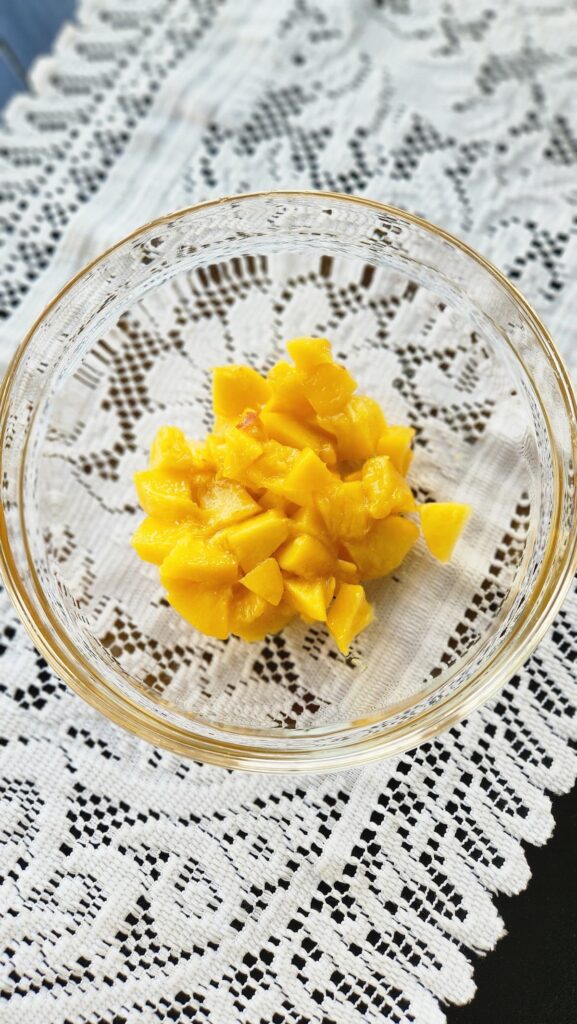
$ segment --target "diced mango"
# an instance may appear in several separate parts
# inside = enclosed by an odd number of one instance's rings
[[[471,509],[469,505],[456,503],[441,503],[435,502],[421,505],[419,511],[422,529],[425,541],[429,550],[434,557],[443,562],[449,560],[466,522],[471,514]]]
[[[336,560],[335,554],[317,537],[307,534],[301,534],[286,543],[277,554],[278,563],[283,571],[306,578],[326,575],[334,571]]]
[[[327,595],[326,581],[322,579],[303,580],[296,578],[285,578],[285,598],[299,614],[315,621],[326,621]]]
[[[354,583],[358,582],[359,575],[357,567],[355,563],[348,560],[338,558],[337,562],[336,571],[338,579],[344,582]]]
[[[231,604],[230,631],[244,640],[252,640],[259,637],[261,630],[260,626],[255,628],[255,623],[263,614],[267,607],[267,601],[261,596],[255,593],[238,588],[233,594]]]
[[[237,429],[258,441],[262,443],[267,440],[266,435],[257,410],[248,408],[243,413],[241,417],[236,423]]]
[[[286,345],[287,350],[294,361],[298,368],[307,371],[320,364],[332,362],[331,342],[324,338],[300,337],[288,341]]]
[[[205,520],[211,525],[214,530],[235,522],[239,522],[260,511],[259,505],[239,483],[232,481],[214,479],[199,497],[199,504],[204,514]]]
[[[272,389],[272,394],[266,405],[267,410],[288,412],[302,419],[313,418],[314,410],[306,395],[303,377],[297,368],[284,361],[280,361],[269,371],[268,380]]]
[[[222,476],[232,480],[242,481],[247,466],[256,461],[263,452],[263,444],[247,432],[232,426],[219,439],[220,443],[211,450],[216,464]]]
[[[327,616],[327,626],[341,652],[346,655],[355,636],[372,621],[374,614],[373,608],[367,600],[362,586],[351,584],[342,584]]]
[[[361,395],[353,396],[342,411],[331,416],[317,416],[317,422],[320,427],[335,438],[337,443],[337,456],[339,461],[359,460],[368,458],[375,454],[378,441],[386,427],[386,422],[378,403],[366,396]]]
[[[182,430],[174,426],[163,426],[158,431],[152,443],[149,464],[151,469],[187,470],[193,466],[193,459],[191,449]]]
[[[288,511],[289,507],[292,507],[292,503],[285,497],[272,491],[265,489],[258,499],[258,502],[262,510],[276,509],[286,514]]]
[[[347,541],[347,548],[352,559],[359,569],[361,579],[369,580],[388,575],[400,565],[419,536],[418,527],[411,521],[398,516],[390,516],[384,519],[375,521],[366,536],[360,539]]]
[[[152,444],[150,469],[134,476],[139,500],[149,517],[136,530],[132,542],[139,556],[160,565],[160,576],[173,607],[201,631],[223,639],[231,632],[249,642],[280,630],[297,614],[307,623],[327,620],[341,651],[346,652],[354,636],[370,622],[373,612],[359,581],[384,576],[399,566],[419,535],[418,526],[400,515],[418,509],[406,478],[414,429],[399,424],[388,427],[379,405],[368,396],[354,394],[356,383],[346,368],[334,362],[327,339],[295,338],[287,346],[296,366],[280,360],[265,378],[248,366],[217,367],[213,379],[214,428],[202,444],[188,439],[178,427],[161,427]],[[421,528],[430,551],[441,560],[448,560],[470,510],[464,505],[431,503],[420,508]]]
[[[171,582],[167,595],[167,599],[170,605],[193,626],[204,634],[225,640],[230,630],[230,607],[231,591],[229,586],[213,587],[198,583],[182,582]]]
[[[282,574],[278,563],[274,558],[269,557],[257,565],[240,580],[244,587],[258,595],[273,606],[277,606],[280,602],[283,594],[284,584]]]
[[[311,535],[318,538],[326,544],[330,544],[330,539],[328,535],[324,521],[318,510],[312,506],[304,506],[299,508],[291,517],[293,527],[293,531],[295,535],[302,533]]]
[[[311,448],[316,451],[322,460],[330,465],[335,463],[336,459],[335,447],[330,438],[322,431],[300,421],[295,417],[287,413],[275,412],[263,409],[260,415],[260,419],[270,437],[285,445],[300,449]]]
[[[185,530],[194,528],[188,524],[157,519],[150,517],[143,520],[135,532],[131,540],[132,545],[141,559],[154,564],[160,564],[168,555]]]
[[[231,527],[225,531],[225,538],[227,543],[236,555],[244,571],[248,572],[260,562],[269,557],[287,539],[290,529],[290,520],[274,509],[251,518],[242,523]]]
[[[285,477],[283,492],[288,498],[297,504],[304,505],[310,502],[313,494],[325,492],[334,486],[336,477],[327,467],[325,463],[311,448],[305,448],[300,453]]]
[[[371,523],[363,483],[358,481],[340,483],[330,491],[317,498],[317,505],[329,533],[334,538],[341,538],[345,539],[362,537],[368,530]]]
[[[382,519],[392,513],[414,511],[416,506],[412,492],[404,478],[394,466],[389,456],[383,455],[373,457],[365,461],[362,471],[362,483],[370,514],[374,519]]]
[[[192,519],[200,519],[198,507],[191,497],[190,485],[185,476],[172,470],[164,469],[152,469],[138,472],[134,474],[134,480],[140,505],[149,516],[160,519],[179,520],[187,518]]]
[[[213,406],[216,415],[231,418],[239,416],[248,408],[257,409],[270,398],[271,389],[269,383],[255,370],[247,366],[239,365],[216,367],[213,372]]]
[[[269,604],[256,594],[245,591],[244,595],[237,593],[233,594],[232,605],[231,631],[245,641],[250,642],[261,640],[267,635],[276,633],[283,629],[294,616],[294,610],[287,602],[283,601],[276,607]]]
[[[389,425],[377,441],[377,455],[388,455],[396,469],[404,476],[408,471],[412,458],[411,443],[416,431],[409,426],[395,425]]]
[[[263,446],[263,454],[245,470],[245,481],[250,487],[263,488],[277,492],[283,489],[286,477],[299,455],[299,449],[282,444],[276,440],[267,440]]]
[[[235,582],[238,576],[238,563],[233,554],[216,543],[197,536],[184,534],[176,543],[161,565],[160,574],[161,582],[169,588],[172,580],[184,580],[217,586]]]
[[[316,413],[321,416],[330,416],[340,412],[346,405],[356,389],[356,382],[345,367],[332,363],[321,363],[307,372],[304,378],[307,396]]]

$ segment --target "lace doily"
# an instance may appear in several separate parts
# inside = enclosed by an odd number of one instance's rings
[[[574,592],[533,658],[492,704],[437,741],[399,759],[349,774],[306,778],[249,776],[179,761],[112,727],[60,683],[30,644],[3,595],[0,655],[2,868],[0,988],[6,1024],[114,1024],[165,1021],[224,1024],[325,1024],[386,1019],[402,1024],[435,1024],[444,1020],[443,1003],[468,1001],[475,991],[468,951],[488,952],[504,930],[490,896],[522,890],[530,876],[521,843],[545,843],[553,825],[549,794],[566,791],[575,779],[577,598]],[[340,0],[270,4],[246,0],[84,0],[77,24],[64,29],[52,57],[37,63],[33,94],[19,97],[8,107],[0,145],[0,356],[4,362],[47,300],[81,265],[120,235],[161,212],[220,193],[269,187],[311,187],[360,192],[415,210],[464,237],[503,268],[541,311],[562,351],[577,366],[572,338],[577,242],[577,131],[570,121],[577,61],[572,41],[577,25],[574,5],[535,3],[481,12],[472,2],[457,6]]]

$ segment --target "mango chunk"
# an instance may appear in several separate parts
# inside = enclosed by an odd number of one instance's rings
[[[203,442],[189,440],[178,426],[160,427],[152,443],[149,469],[134,476],[138,498],[148,516],[133,535],[132,544],[139,557],[159,565],[159,574],[172,606],[200,631],[223,639],[231,632],[249,642],[281,629],[297,614],[307,623],[326,620],[340,650],[346,653],[353,638],[370,622],[373,612],[360,583],[395,571],[415,543],[420,529],[403,514],[420,511],[420,528],[432,555],[447,561],[470,511],[467,505],[431,503],[418,508],[406,476],[412,457],[413,428],[399,424],[388,426],[379,404],[368,395],[356,394],[356,382],[346,368],[333,360],[329,340],[302,336],[286,344],[294,363],[279,360],[264,377],[248,365],[216,367],[213,376],[214,427]]]
[[[182,535],[184,531],[191,528],[188,524],[168,521],[148,517],[142,521],[132,537],[131,543],[141,559],[154,564],[159,564],[165,559]]]
[[[329,437],[322,431],[300,421],[290,414],[263,409],[260,415],[260,419],[270,437],[279,442],[297,449],[310,448],[317,452],[321,459],[328,464],[334,464],[336,460],[335,447]]]
[[[285,477],[283,491],[287,498],[300,505],[305,505],[310,502],[312,494],[325,492],[334,486],[335,478],[320,457],[310,448],[305,448],[299,454]]]
[[[215,543],[198,536],[184,534],[176,543],[161,565],[160,576],[162,584],[170,588],[171,580],[185,580],[217,586],[235,582],[238,575],[238,563],[233,554]]]
[[[267,410],[288,412],[302,419],[313,418],[314,410],[306,395],[304,377],[297,368],[284,361],[280,361],[270,370],[267,378],[273,392],[266,404]]]
[[[263,454],[245,470],[245,482],[252,487],[284,492],[284,483],[287,475],[299,455],[299,450],[274,440],[267,440],[263,445]]]
[[[362,471],[362,481],[370,515],[376,519],[383,519],[391,513],[413,511],[417,508],[411,489],[404,478],[394,466],[389,456],[383,455],[370,458],[364,463]]]
[[[337,559],[336,571],[338,579],[344,582],[354,583],[358,583],[359,574],[358,569],[355,563],[345,559]]]
[[[229,586],[213,587],[198,583],[182,582],[173,581],[167,592],[167,600],[172,607],[193,626],[204,634],[220,639],[226,639],[230,631],[230,613],[231,591]]]
[[[261,562],[239,580],[243,586],[259,596],[272,605],[277,606],[280,602],[283,594],[284,584],[282,574],[278,563],[274,558],[270,557]]]
[[[248,466],[259,458],[263,451],[263,444],[249,433],[231,425],[219,439],[219,443],[215,445],[212,450],[215,463],[222,475],[229,479],[242,482],[244,473]]]
[[[355,636],[371,622],[374,616],[374,609],[367,600],[362,585],[342,584],[327,616],[327,626],[341,653],[346,655]]]
[[[332,362],[331,342],[324,338],[300,337],[288,341],[286,345],[287,350],[298,368],[306,371],[311,369],[320,364]]]
[[[149,464],[151,469],[187,470],[193,466],[193,458],[190,446],[182,430],[174,426],[163,426],[158,431],[152,443]]]
[[[386,427],[386,421],[378,403],[367,396],[353,395],[343,410],[333,415],[317,416],[316,423],[324,430],[336,439],[338,461],[360,460],[368,458],[376,453],[377,444]]]
[[[154,469],[141,471],[134,474],[134,481],[140,505],[149,516],[160,519],[179,520],[187,518],[192,519],[200,519],[198,507],[192,498],[189,482],[184,475],[168,469]]]
[[[390,516],[384,519],[375,521],[373,525],[365,537],[355,540],[348,540],[346,545],[352,560],[356,563],[362,580],[369,580],[388,575],[400,565],[419,536],[419,529],[414,523],[399,516]]]
[[[378,440],[376,449],[378,455],[387,455],[399,473],[405,476],[409,469],[412,458],[411,444],[415,434],[415,430],[409,426],[397,425],[389,425]]]
[[[313,506],[301,506],[295,511],[291,518],[295,535],[302,533],[311,535],[317,537],[327,545],[331,543],[322,517],[317,509]]]
[[[285,578],[285,596],[290,605],[301,615],[313,621],[326,621],[327,615],[327,586],[323,579],[302,580],[297,578]]]
[[[222,528],[229,524],[243,520],[260,511],[259,505],[239,483],[231,481],[214,479],[206,488],[199,498],[199,504],[203,512],[205,520],[210,523],[213,529]]]
[[[328,532],[332,537],[345,539],[362,537],[369,529],[371,522],[363,483],[359,481],[338,483],[330,492],[317,497],[317,506],[324,521]]]
[[[244,591],[244,593],[235,593],[232,598],[231,615],[231,632],[248,642],[261,640],[267,635],[276,633],[283,629],[294,616],[294,609],[284,601],[275,607],[268,603],[260,596],[250,592]]]
[[[257,409],[268,400],[271,393],[270,384],[255,370],[247,366],[232,365],[228,366],[216,367],[213,372],[213,407],[216,415],[231,418],[239,416],[248,408]]]
[[[309,401],[316,413],[322,416],[330,416],[339,412],[344,408],[356,389],[356,382],[345,367],[332,363],[321,363],[307,372],[304,378],[307,396]]]
[[[287,542],[277,554],[278,563],[283,571],[306,578],[329,574],[334,570],[336,561],[334,553],[317,537],[307,534],[302,534]]]
[[[455,503],[443,503],[435,502],[421,505],[419,509],[420,519],[424,538],[429,550],[434,557],[443,562],[448,562],[453,552],[454,548],[471,513],[470,505]]]
[[[276,510],[272,509],[236,525],[229,527],[225,532],[225,540],[237,557],[246,574],[259,563],[270,556],[286,539],[290,531],[290,520]]]

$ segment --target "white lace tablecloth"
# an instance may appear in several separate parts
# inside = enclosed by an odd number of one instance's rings
[[[438,740],[395,761],[332,777],[256,777],[179,761],[117,730],[65,687],[34,651],[4,596],[1,600],[0,986],[3,1024],[147,1024],[162,1021],[220,1024],[351,1024],[382,1019],[402,1024],[435,1024],[444,1020],[444,1004],[472,999],[475,989],[468,953],[490,951],[504,930],[491,897],[521,891],[530,878],[522,842],[545,843],[554,825],[549,795],[569,790],[577,770],[577,596],[572,595],[536,654],[493,703]],[[83,0],[76,24],[64,28],[52,56],[36,64],[30,93],[12,101],[0,137],[0,350],[3,363],[47,300],[78,268],[117,238],[157,214],[214,195],[270,187],[302,187],[351,191],[407,207],[461,235],[504,269],[542,313],[565,356],[577,367],[577,120],[575,113],[577,10],[574,3],[454,4],[400,0]]]

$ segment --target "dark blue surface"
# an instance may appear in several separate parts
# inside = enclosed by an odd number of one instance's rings
[[[77,4],[77,0],[0,0],[0,109],[17,92],[27,88],[26,74],[36,56],[48,52],[63,22],[73,17]]]

